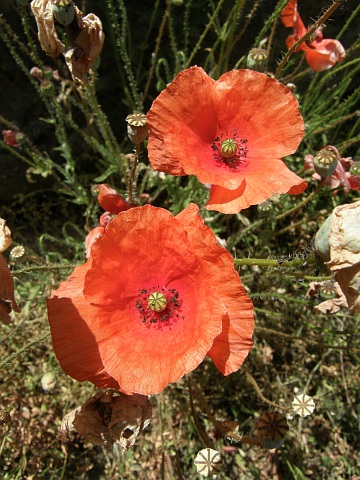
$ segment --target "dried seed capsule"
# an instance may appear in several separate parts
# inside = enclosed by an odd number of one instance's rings
[[[221,459],[219,452],[210,448],[206,448],[200,451],[199,451],[194,461],[197,471],[201,475],[206,476],[210,476],[215,474],[221,471],[221,469],[223,462]]]
[[[319,174],[322,177],[327,177],[331,176],[334,172],[336,168],[338,161],[338,156],[334,148],[330,147],[327,147],[317,152],[314,158],[314,166],[315,172]]]

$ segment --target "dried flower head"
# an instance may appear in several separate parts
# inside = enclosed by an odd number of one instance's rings
[[[25,249],[22,245],[18,245],[11,249],[10,253],[10,257],[11,257],[14,259],[18,259],[22,257],[25,253]]]
[[[212,476],[221,471],[223,463],[219,452],[210,448],[206,448],[200,451],[199,451],[194,461],[197,471],[200,475],[205,476]]]
[[[312,397],[309,396],[305,394],[300,394],[293,399],[292,406],[293,412],[297,414],[302,417],[305,417],[312,414],[315,408],[315,403]]]
[[[268,449],[277,448],[281,446],[285,442],[285,437],[289,429],[287,422],[286,416],[278,411],[268,411],[261,415],[258,421],[257,428],[257,436],[261,443],[263,447]]]
[[[312,282],[309,284],[309,288],[306,294],[307,297],[313,297],[317,296],[325,300],[314,307],[314,310],[325,314],[336,313],[343,307],[348,308],[347,300],[342,291],[338,283],[333,281],[325,281],[321,282]]]
[[[101,52],[105,38],[101,21],[97,16],[91,13],[82,18],[82,14],[75,6],[75,16],[78,28],[78,33],[73,44],[73,48],[66,52],[65,57],[66,62],[74,80],[83,86],[86,83],[89,70],[98,58]]]
[[[10,229],[6,226],[6,222],[4,219],[0,218],[0,252],[4,252],[10,245],[12,242],[11,233]]]
[[[149,423],[151,419],[152,411],[152,404],[146,396],[136,394],[132,395],[119,394],[113,390],[109,390],[105,392],[99,392],[88,400],[85,404],[65,416],[62,422],[61,431],[66,434],[76,430],[87,441],[97,445],[106,445],[116,442],[125,450],[129,449],[135,442],[136,438]]]
[[[146,139],[148,131],[147,123],[146,119],[146,115],[139,113],[134,113],[126,116],[126,121],[128,125],[127,128],[127,132],[130,139],[135,145],[139,145]]]
[[[42,48],[46,53],[48,55],[52,57],[58,57],[58,55],[65,52],[65,45],[60,40],[57,34],[52,8],[53,0],[33,0],[31,3],[31,8],[37,24],[39,41]]]
[[[331,220],[329,232],[330,260],[327,264],[332,272],[335,274],[335,278],[347,300],[348,308],[355,313],[360,313],[360,237],[359,233],[360,229],[360,200],[351,204],[341,205],[335,208],[331,216]]]
[[[11,422],[11,418],[10,414],[6,411],[2,409],[0,409],[0,424],[7,424]]]

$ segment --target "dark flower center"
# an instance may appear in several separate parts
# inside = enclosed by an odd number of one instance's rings
[[[234,130],[232,135],[229,135],[228,131],[222,133],[220,137],[216,137],[211,144],[212,151],[213,149],[214,158],[218,164],[224,164],[234,170],[237,170],[240,166],[244,166],[245,162],[246,162],[247,150],[246,144],[247,140],[239,137],[236,130]]]
[[[139,313],[141,322],[148,326],[155,324],[171,324],[179,319],[184,317],[181,313],[181,308],[183,301],[179,297],[179,292],[175,289],[168,289],[164,286],[156,285],[158,286],[147,289],[143,289],[139,290],[136,302],[136,307]]]

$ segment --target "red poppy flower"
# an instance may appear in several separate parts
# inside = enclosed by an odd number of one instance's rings
[[[122,211],[125,211],[137,205],[129,204],[116,190],[112,188],[107,184],[94,185],[94,189],[98,190],[98,201],[101,207],[112,215],[116,215]]]
[[[331,68],[338,62],[345,58],[345,50],[341,43],[337,40],[329,39],[323,39],[323,35],[321,29],[317,29],[315,32],[315,38],[311,41],[303,42],[295,51],[304,50],[306,60],[311,69],[315,71],[322,71]],[[291,0],[281,12],[281,18],[285,27],[293,27],[293,34],[289,36],[286,41],[286,45],[290,49],[301,37],[305,35],[307,31],[299,14],[297,8],[297,0]]]
[[[169,383],[175,381],[198,366],[208,353],[224,376],[238,369],[252,347],[253,317],[252,304],[241,285],[239,277],[234,268],[232,256],[218,244],[212,231],[204,225],[196,206],[192,204],[175,218],[165,210],[148,205],[122,212],[109,223],[104,234],[93,246],[89,260],[73,272],[48,301],[49,319],[55,352],[63,369],[74,378],[80,381],[89,380],[100,388],[110,387],[119,389],[127,393],[153,394],[159,392]]]
[[[261,73],[250,70],[234,70],[224,74],[216,81],[211,78],[200,67],[191,67],[177,75],[174,81],[155,100],[147,115],[149,130],[148,155],[153,168],[174,175],[195,175],[203,184],[211,184],[210,198],[205,208],[226,213],[236,213],[245,208],[264,201],[275,193],[301,193],[306,187],[306,183],[288,169],[280,159],[296,150],[303,136],[304,124],[295,98],[291,92],[277,81]]]

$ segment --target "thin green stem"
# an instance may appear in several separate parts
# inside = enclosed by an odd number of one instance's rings
[[[208,439],[199,422],[197,414],[195,409],[194,404],[193,390],[195,389],[195,385],[194,384],[190,378],[190,376],[188,376],[188,385],[189,397],[190,407],[195,427],[203,443],[206,448],[212,448],[212,446]]]
[[[135,156],[131,170],[128,183],[128,199],[129,203],[133,203],[133,193],[134,183],[136,176],[136,171],[140,156],[141,147],[140,143],[135,146]]]
[[[39,266],[25,267],[21,269],[11,271],[12,275],[17,275],[34,272],[43,271],[63,270],[64,269],[72,269],[78,266],[78,264],[67,264],[65,265],[47,265]]]
[[[165,12],[160,26],[158,35],[156,39],[154,53],[152,57],[152,61],[148,77],[147,83],[145,87],[144,92],[142,96],[142,102],[143,104],[147,96],[155,69],[158,58],[161,40],[163,36],[165,27],[167,20],[167,18],[170,12],[171,6],[171,2],[172,1],[168,0]]]
[[[49,332],[43,336],[35,340],[34,340],[15,352],[6,357],[5,359],[0,362],[0,369],[6,365],[8,363],[23,353],[34,345],[42,342],[50,336]]]
[[[224,0],[219,0],[219,1],[215,10],[211,18],[210,19],[198,41],[184,66],[185,69],[189,67],[191,64],[195,56],[206,36],[212,26],[217,18],[220,11],[224,2]]]
[[[312,193],[311,193],[301,202],[297,205],[291,209],[281,214],[277,215],[274,219],[276,221],[281,220],[286,217],[294,213],[310,202],[317,194],[320,190],[324,184],[326,178],[323,178],[319,183]]]
[[[335,10],[343,4],[345,0],[339,0],[341,1],[334,2],[326,12],[322,15],[320,19],[315,22],[313,26],[309,28],[305,35],[304,35],[296,42],[294,44],[287,52],[278,66],[275,74],[275,78],[278,79],[282,70],[290,57],[302,43],[309,39],[314,32],[333,14]]]

